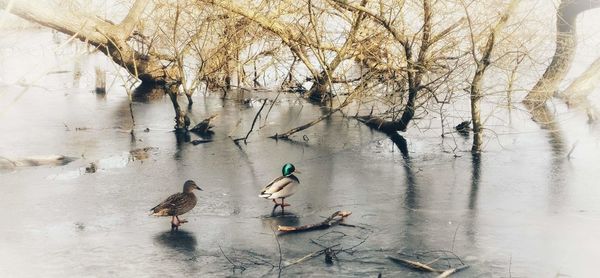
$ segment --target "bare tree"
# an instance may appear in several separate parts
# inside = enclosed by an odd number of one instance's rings
[[[177,101],[178,88],[182,77],[181,73],[176,66],[177,58],[157,51],[150,40],[141,33],[135,31],[136,26],[150,0],[136,0],[133,4],[126,17],[118,24],[79,12],[68,9],[61,5],[50,5],[45,2],[34,2],[1,0],[0,7],[20,17],[77,38],[96,47],[100,51],[108,56],[117,64],[142,81],[142,85],[151,87],[157,85],[164,86],[169,94],[175,110],[176,130],[185,130],[189,124],[186,120],[185,112],[180,107]],[[134,41],[143,46],[135,47],[129,41]]]
[[[116,63],[144,82],[155,83],[178,82],[180,77],[177,71],[172,67],[165,67],[161,61],[174,61],[174,57],[156,53],[151,50],[147,53],[141,53],[129,44],[127,42],[131,37],[137,35],[134,31],[136,25],[150,0],[136,0],[125,18],[118,25],[95,16],[91,16],[56,5],[49,5],[45,2],[16,1],[2,0],[0,4],[0,8],[5,9],[9,12],[25,19],[56,30],[68,35],[73,36],[96,47],[108,56]]]
[[[481,58],[479,58],[476,52],[477,46],[472,32],[471,30],[472,53],[476,66],[475,73],[471,82],[470,93],[471,116],[473,125],[473,137],[472,152],[477,153],[481,152],[483,140],[483,124],[481,118],[481,107],[480,103],[482,98],[483,98],[482,87],[484,76],[491,62],[491,58],[498,35],[502,30],[506,24],[510,16],[516,8],[519,0],[511,0],[508,7],[495,25],[491,29],[482,51]],[[466,6],[467,17],[469,22],[469,26],[472,26],[472,22]]]
[[[577,39],[576,34],[576,19],[579,14],[587,10],[600,7],[600,0],[562,0],[556,12],[556,49],[551,62],[546,69],[543,75],[527,95],[524,101],[530,108],[544,104],[547,100],[551,98],[566,75],[570,68],[575,54],[576,43]]]
[[[230,12],[247,18],[281,40],[283,44],[287,46],[296,59],[300,60],[312,76],[308,79],[314,83],[309,91],[309,98],[318,102],[323,102],[331,98],[331,84],[339,80],[333,74],[343,61],[352,58],[352,49],[355,45],[358,31],[364,18],[360,11],[340,18],[346,21],[349,29],[344,36],[345,40],[337,45],[333,43],[325,43],[323,39],[325,27],[327,20],[322,18],[325,13],[326,7],[318,7],[316,3],[310,0],[305,3],[306,14],[295,11],[294,22],[303,24],[295,24],[285,21],[282,17],[289,16],[290,12],[284,8],[290,6],[293,11],[303,7],[301,2],[298,7],[286,2],[279,4],[275,10],[267,6],[250,8],[231,1],[209,0],[203,0],[209,4],[214,5]],[[265,12],[257,12],[260,8],[265,8]],[[367,4],[366,0],[361,5]]]
[[[575,106],[580,105],[587,103],[586,98],[596,88],[600,85],[600,56],[585,70],[585,72],[578,77],[561,93],[561,97],[567,102],[567,104]]]
[[[362,116],[358,118],[369,125],[387,133],[393,133],[397,131],[405,131],[413,118],[418,104],[417,100],[423,91],[435,94],[436,86],[453,72],[453,69],[448,69],[445,65],[441,65],[449,56],[439,44],[449,34],[463,24],[463,19],[458,20],[436,33],[432,31],[434,9],[430,0],[422,1],[419,5],[421,10],[422,24],[416,33],[410,35],[405,32],[407,24],[403,22],[397,23],[387,19],[380,13],[374,12],[364,7],[351,4],[345,1],[337,0],[330,0],[345,9],[363,12],[367,18],[383,28],[392,38],[394,43],[399,44],[401,53],[399,57],[392,54],[394,59],[398,59],[400,67],[386,67],[391,72],[390,76],[398,86],[396,88],[398,94],[403,96],[406,91],[406,101],[403,106],[401,116],[390,121],[374,115]],[[400,15],[398,21],[402,20]],[[396,24],[401,24],[399,28]]]
[[[460,112],[448,110],[455,102],[470,104],[475,133],[473,151],[480,151],[483,125],[480,101],[493,86],[507,88],[512,93],[524,67],[541,55],[521,38],[524,33],[514,26],[508,25],[509,32],[501,32],[513,8],[513,0],[498,22],[495,9],[486,8],[478,1],[468,1],[469,11],[462,8],[463,0],[444,1],[416,0],[385,1],[379,0],[226,1],[222,0],[134,0],[126,16],[118,23],[50,2],[31,4],[24,1],[0,0],[0,7],[26,19],[60,31],[92,45],[145,84],[159,85],[169,93],[176,115],[176,129],[185,130],[190,122],[178,101],[179,90],[184,91],[191,106],[193,93],[205,84],[208,91],[223,88],[225,93],[234,86],[273,86],[279,80],[293,84],[312,82],[308,97],[320,104],[328,101],[332,109],[347,114],[349,109],[356,109],[357,118],[372,127],[389,134],[406,131],[414,120],[433,112],[439,114],[443,127],[448,117],[467,117]],[[557,54],[535,88],[554,86],[563,78],[570,63],[574,39],[573,24],[578,13],[599,5],[600,0],[584,1],[563,0],[558,10]],[[574,97],[586,94],[596,81],[594,66],[567,90]],[[495,85],[484,84],[487,70],[509,76],[508,86],[495,79]],[[539,19],[524,16],[513,25],[527,26]],[[533,89],[530,95],[546,90]],[[546,33],[535,38],[545,37]]]

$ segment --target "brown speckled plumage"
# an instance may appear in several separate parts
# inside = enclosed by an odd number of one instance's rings
[[[182,193],[177,193],[170,196],[164,201],[155,207],[151,209],[154,216],[176,216],[184,214],[190,211],[197,203],[197,199],[194,193],[190,192],[189,193],[181,192]]]
[[[189,180],[185,182],[183,188],[183,192],[174,194],[168,197],[167,199],[151,209],[152,215],[157,216],[171,216],[172,218],[171,222],[172,226],[172,230],[177,230],[179,226],[183,223],[188,222],[185,220],[181,220],[177,217],[188,212],[195,207],[197,203],[197,199],[193,191],[194,189],[201,190],[193,180]]]

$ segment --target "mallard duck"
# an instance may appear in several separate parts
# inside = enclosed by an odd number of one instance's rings
[[[202,189],[196,185],[195,181],[189,180],[184,183],[183,188],[183,192],[174,194],[170,196],[164,201],[150,210],[154,216],[171,216],[171,230],[177,230],[180,225],[187,222],[187,220],[181,220],[177,217],[190,211],[197,203],[197,199],[193,191],[195,189],[202,191]]]
[[[271,199],[275,204],[273,208],[273,212],[280,205],[283,213],[285,207],[291,205],[285,203],[284,199],[294,194],[297,190],[300,182],[298,178],[293,173],[301,173],[296,170],[294,165],[290,163],[286,163],[282,168],[282,176],[275,179],[263,188],[258,196],[267,199]],[[277,203],[276,199],[281,199],[281,203]]]

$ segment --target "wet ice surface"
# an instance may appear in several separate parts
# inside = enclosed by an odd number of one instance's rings
[[[438,250],[452,250],[472,267],[459,275],[509,276],[550,276],[562,274],[578,277],[592,275],[594,259],[598,257],[600,222],[598,155],[597,131],[582,126],[564,137],[579,141],[571,160],[555,156],[544,131],[536,129],[535,124],[523,124],[521,133],[500,136],[504,149],[496,148],[492,142],[478,164],[468,152],[444,153],[438,131],[408,133],[411,160],[405,160],[386,137],[350,120],[335,116],[306,131],[308,142],[298,135],[295,141],[276,141],[265,137],[302,123],[321,113],[319,108],[299,102],[294,96],[287,96],[273,108],[264,127],[251,136],[248,144],[237,147],[228,136],[240,118],[242,123],[233,136],[244,136],[261,103],[241,104],[234,99],[224,101],[215,96],[197,96],[192,116],[196,122],[216,112],[214,142],[198,145],[178,142],[171,131],[172,113],[168,98],[150,103],[134,103],[136,125],[134,141],[126,130],[131,126],[126,94],[113,93],[100,100],[93,93],[51,91],[43,95],[32,88],[7,109],[0,121],[0,152],[4,158],[57,154],[80,158],[66,165],[4,168],[0,176],[1,230],[0,269],[4,276],[84,276],[233,275],[232,266],[223,254],[246,270],[235,269],[235,276],[278,275],[279,253],[274,231],[278,224],[297,225],[317,222],[337,210],[353,211],[347,222],[361,227],[337,227],[327,230],[277,236],[284,265],[320,249],[311,239],[327,246],[339,244],[346,249],[363,241],[354,254],[340,253],[332,266],[325,265],[323,256],[283,269],[283,275],[330,276],[422,275],[389,262],[384,256]],[[199,205],[185,217],[190,220],[175,234],[169,233],[169,219],[149,217],[146,211],[170,194],[177,192],[186,179],[194,179],[206,191],[198,192]],[[279,173],[284,162],[293,162],[300,170],[301,190],[288,200],[292,205],[284,216],[271,216],[272,203],[257,197],[259,189]],[[130,150],[153,146],[145,160],[131,159]],[[3,103],[16,96],[19,88],[3,87]],[[469,142],[457,136],[458,149],[467,150]],[[93,161],[99,170],[87,174],[85,169]],[[579,122],[577,117],[569,117],[564,123]]]
[[[281,96],[266,120],[261,118],[247,145],[236,146],[228,136],[244,137],[261,102],[238,100],[250,97],[274,98],[276,94],[248,95],[231,94],[225,102],[217,96],[196,95],[191,117],[195,124],[216,112],[214,142],[197,145],[178,142],[171,130],[174,122],[169,98],[133,105],[136,124],[132,141],[128,99],[124,89],[113,85],[106,97],[98,97],[87,90],[74,88],[72,72],[52,77],[52,87],[5,85],[0,86],[0,156],[13,161],[34,156],[77,158],[68,164],[13,167],[9,162],[0,172],[0,276],[18,277],[147,276],[277,276],[281,250],[283,266],[321,248],[311,240],[327,246],[338,244],[345,249],[361,243],[353,254],[341,252],[332,266],[325,264],[323,256],[283,269],[282,276],[385,276],[422,277],[419,273],[390,262],[385,255],[411,254],[435,250],[451,250],[472,267],[455,276],[546,277],[561,275],[584,277],[595,276],[594,262],[600,255],[600,191],[598,187],[600,154],[599,127],[585,125],[585,116],[559,108],[559,124],[569,132],[553,133],[538,128],[526,113],[514,111],[510,127],[502,127],[492,118],[488,123],[499,135],[488,133],[486,151],[478,162],[468,151],[470,142],[458,136],[440,139],[440,129],[423,124],[407,133],[411,159],[405,160],[385,136],[338,114],[293,137],[295,141],[275,141],[266,137],[314,119],[325,112],[290,95]],[[179,190],[186,179],[193,179],[205,190],[198,193],[199,205],[184,217],[189,220],[177,234],[169,233],[169,219],[148,217],[148,209]],[[273,203],[256,197],[264,184],[277,176],[283,163],[292,162],[302,171],[300,191],[290,199],[284,216],[270,214]],[[281,235],[272,231],[279,225],[301,225],[320,221],[338,209],[353,211],[347,222],[360,227],[335,227],[327,230]],[[134,159],[130,151],[151,147],[145,155]],[[85,171],[93,162],[96,166],[95,174]],[[577,141],[570,160],[565,155]],[[496,116],[508,121],[504,110]],[[228,259],[245,270],[235,269]]]

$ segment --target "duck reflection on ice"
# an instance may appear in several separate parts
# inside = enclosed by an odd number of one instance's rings
[[[276,229],[278,225],[285,226],[298,226],[299,224],[299,216],[291,212],[286,211],[285,213],[271,213],[273,214],[263,216],[262,219],[264,225],[272,227]]]
[[[194,234],[189,232],[180,230],[176,232],[167,231],[157,234],[154,239],[159,245],[164,246],[170,249],[184,253],[187,255],[192,255],[196,252],[197,242],[196,238]]]

